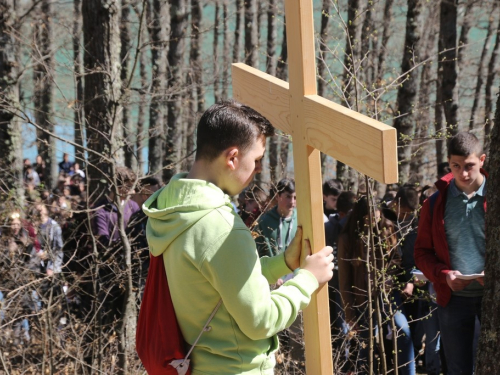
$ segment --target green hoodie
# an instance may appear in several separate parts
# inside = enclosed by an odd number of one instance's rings
[[[189,346],[194,342],[215,306],[222,297],[223,303],[210,324],[211,330],[203,334],[192,354],[193,375],[210,374],[216,375],[233,374],[273,374],[274,352],[279,348],[276,333],[291,325],[300,310],[306,307],[318,285],[314,276],[306,270],[299,270],[296,276],[278,289],[271,292],[268,283],[275,283],[277,279],[290,272],[284,261],[284,253],[272,258],[264,257],[259,260],[254,241],[248,229],[232,208],[229,197],[215,185],[206,181],[185,178],[187,174],[180,174],[173,177],[169,184],[154,194],[144,203],[143,210],[149,218],[146,233],[152,256],[163,256],[174,307],[182,333]]]

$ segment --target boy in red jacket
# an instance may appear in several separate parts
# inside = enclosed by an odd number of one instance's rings
[[[436,182],[437,193],[425,201],[421,211],[417,238],[414,251],[415,264],[433,284],[436,291],[442,341],[448,366],[448,375],[473,374],[473,342],[475,322],[476,317],[481,318],[481,303],[483,292],[483,277],[470,278],[464,279],[464,275],[484,274],[485,240],[486,184],[487,174],[482,168],[486,157],[482,150],[479,140],[472,133],[462,132],[451,138],[448,144],[448,158],[451,172]]]

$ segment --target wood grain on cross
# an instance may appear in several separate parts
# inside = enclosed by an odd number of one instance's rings
[[[324,247],[322,179],[320,161],[320,151],[385,184],[398,182],[396,129],[317,96],[312,0],[285,0],[289,71],[290,84],[239,62],[232,67],[233,95],[235,99],[250,106],[268,118],[274,126],[284,132],[292,135],[297,201],[298,219],[304,230],[304,238],[309,238],[313,249],[318,250]],[[304,326],[306,350],[306,372],[310,375],[329,375],[333,374],[328,297],[328,289],[325,285],[314,295],[309,306],[304,312]]]

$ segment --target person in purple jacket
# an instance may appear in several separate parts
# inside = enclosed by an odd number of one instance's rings
[[[132,215],[140,209],[139,205],[129,197],[133,193],[132,188],[136,178],[135,174],[127,168],[123,167],[116,168],[119,196],[117,198],[113,187],[108,194],[94,205],[96,209],[93,219],[93,233],[97,240],[98,256],[96,260],[99,264],[98,279],[98,285],[100,289],[98,295],[98,301],[102,306],[100,313],[101,324],[112,330],[112,324],[121,318],[123,305],[123,286],[126,285],[125,258],[120,234],[119,209],[123,218],[123,228],[126,229]]]
[[[115,193],[114,189],[110,189],[108,194],[96,203],[94,208],[98,208],[93,219],[93,231],[99,242],[104,248],[108,248],[116,242],[120,240],[118,216],[118,210],[121,209],[124,223],[124,228],[126,228],[131,216],[140,209],[139,205],[134,201],[130,199],[131,189],[135,179],[134,173],[127,168],[123,167],[119,167],[116,169],[119,186],[118,188],[120,195],[116,201],[115,197]],[[117,200],[120,204],[120,208],[116,204]]]

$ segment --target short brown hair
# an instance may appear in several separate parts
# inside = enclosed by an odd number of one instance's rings
[[[234,100],[226,100],[215,104],[208,108],[202,116],[197,127],[197,143],[196,160],[204,159],[210,161],[215,160],[226,148],[234,146],[240,148],[243,152],[247,150],[260,135],[266,137],[274,135],[274,129],[270,122],[263,116],[253,109]]]
[[[466,157],[470,155],[474,154],[479,157],[483,154],[483,151],[480,142],[477,137],[473,134],[468,132],[460,132],[449,140],[448,145],[448,159],[453,155]]]

